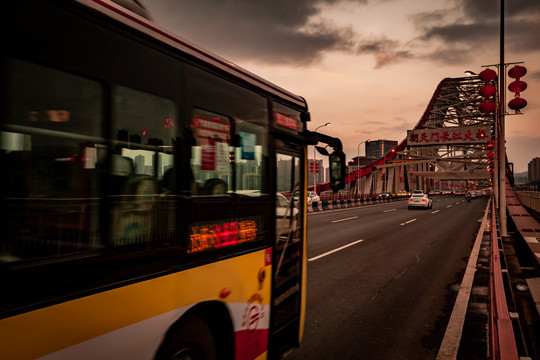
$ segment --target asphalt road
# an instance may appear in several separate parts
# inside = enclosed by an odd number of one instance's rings
[[[338,211],[313,214],[308,215],[308,260],[307,309],[303,340],[300,347],[288,356],[289,360],[300,359],[435,359],[474,240],[476,231],[486,206],[487,198],[473,199],[470,204],[462,197],[434,197],[433,210],[408,210],[404,201]]]

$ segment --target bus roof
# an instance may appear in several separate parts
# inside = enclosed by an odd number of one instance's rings
[[[235,77],[253,85],[278,97],[307,109],[307,103],[303,97],[294,94],[250,72],[223,58],[199,47],[162,28],[150,20],[136,13],[131,11],[120,5],[110,0],[74,0],[132,28],[152,37],[157,40],[192,56]]]

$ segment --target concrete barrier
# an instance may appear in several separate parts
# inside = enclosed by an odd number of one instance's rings
[[[408,197],[396,196],[390,198],[368,197],[366,198],[362,197],[351,199],[353,198],[341,199],[334,198],[332,199],[323,199],[317,202],[315,201],[307,205],[307,212],[321,212],[331,210],[338,210],[362,206],[386,203],[403,200],[407,200]]]
[[[322,200],[322,210],[329,210],[328,201],[329,200]]]

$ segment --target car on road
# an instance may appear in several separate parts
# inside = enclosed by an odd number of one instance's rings
[[[427,209],[431,209],[432,207],[432,199],[430,199],[428,195],[423,193],[417,193],[413,192],[412,196],[409,198],[407,203],[408,209],[423,208]]]
[[[389,192],[382,192],[379,196],[379,198],[389,198],[391,197],[391,193]]]
[[[311,204],[313,201],[317,202],[321,201],[320,200],[319,194],[318,196],[317,193],[313,191],[308,191],[307,194],[307,204]]]

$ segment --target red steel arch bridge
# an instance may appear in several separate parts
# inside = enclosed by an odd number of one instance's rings
[[[485,114],[479,110],[478,105],[485,100],[479,93],[479,89],[486,84],[477,76],[455,78],[445,78],[438,85],[424,113],[413,129],[408,131],[407,136],[398,146],[381,158],[360,169],[354,169],[348,173],[346,190],[350,193],[361,195],[385,192],[395,193],[420,189],[426,191],[439,190],[464,191],[470,188],[486,188],[491,186],[491,160],[493,156],[492,144],[495,137],[495,114]],[[329,189],[329,183],[318,184],[318,190],[324,191]]]

